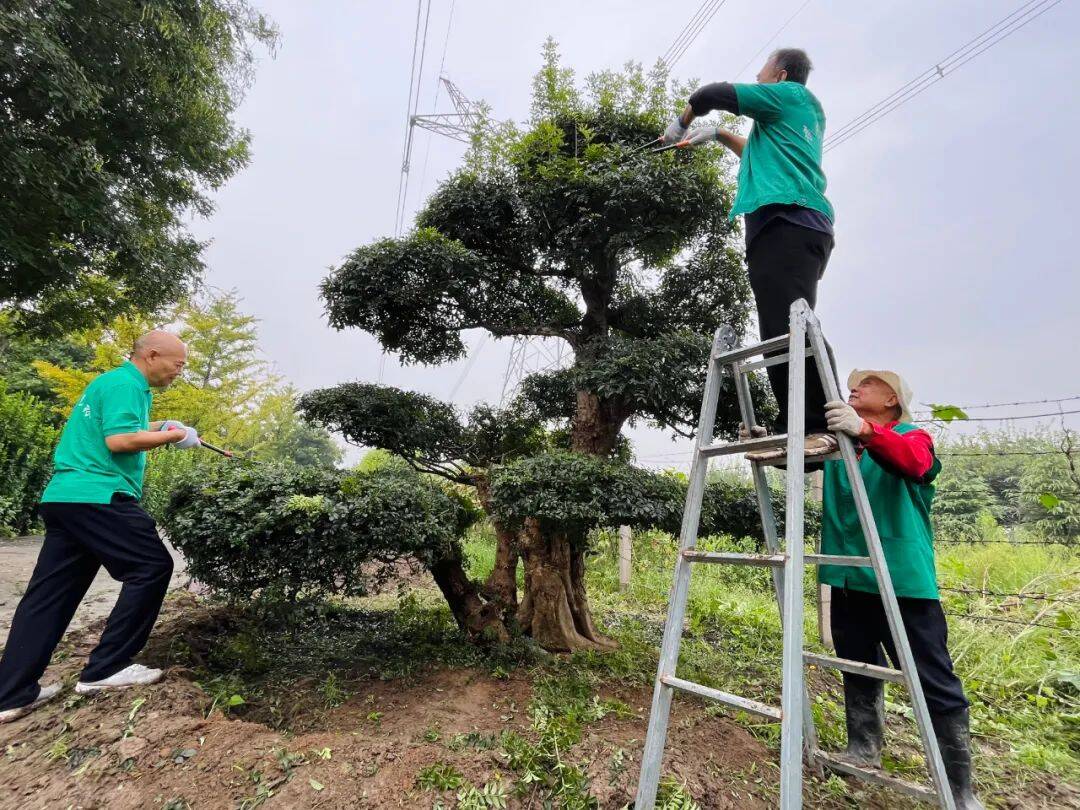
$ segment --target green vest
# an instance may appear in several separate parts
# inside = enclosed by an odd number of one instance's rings
[[[730,211],[731,219],[769,204],[792,204],[816,210],[834,221],[833,208],[825,196],[826,179],[821,166],[825,121],[823,109],[816,97],[803,84],[786,81],[772,84],[734,84],[740,114],[755,120],[740,160],[737,195]]]
[[[912,481],[886,470],[864,451],[859,462],[861,472],[895,591],[898,597],[938,599],[930,513],[934,490],[932,482],[942,467],[935,455],[931,469],[921,482]],[[822,554],[867,556],[868,552],[843,461],[829,461],[824,464],[821,546]],[[872,568],[824,565],[819,567],[819,582],[835,587],[873,593],[878,593],[877,580]],[[891,429],[900,434],[919,429],[910,423],[899,423]]]
[[[42,496],[42,503],[50,502],[108,504],[114,493],[124,493],[141,499],[146,452],[112,453],[105,443],[105,437],[147,430],[152,396],[147,380],[134,364],[127,360],[123,365],[92,380],[76,403],[62,433],[54,455],[54,473]]]

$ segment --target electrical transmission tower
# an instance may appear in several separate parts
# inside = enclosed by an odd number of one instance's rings
[[[570,358],[565,342],[558,338],[516,337],[513,342],[500,396],[500,407],[505,406],[513,397],[523,378],[530,374],[563,368]]]
[[[424,115],[412,115],[410,119],[412,127],[419,127],[464,143],[469,144],[478,127],[482,124],[483,116],[478,106],[468,99],[456,85],[447,76],[441,76],[439,80],[450,99],[455,112],[451,113],[435,113]],[[402,168],[402,172],[408,172],[411,153],[407,153],[405,162]]]

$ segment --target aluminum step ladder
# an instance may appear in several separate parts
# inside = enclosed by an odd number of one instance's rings
[[[680,536],[680,552],[675,569],[634,810],[653,810],[657,793],[673,693],[678,689],[781,723],[780,809],[793,810],[802,806],[803,759],[818,772],[825,768],[904,792],[951,810],[956,810],[906,633],[861,475],[853,441],[845,434],[837,434],[840,450],[824,459],[844,462],[870,556],[862,557],[804,553],[804,428],[806,357],[813,356],[828,400],[843,400],[819,321],[804,299],[792,304],[789,334],[737,349],[731,330],[718,330],[714,338],[701,409]],[[676,673],[693,563],[750,565],[770,568],[783,627],[782,698],[780,708],[679,678]],[[910,698],[922,742],[932,787],[903,780],[876,769],[855,766],[819,749],[804,674],[808,664],[903,684]],[[804,651],[804,568],[805,564],[873,567],[900,663],[899,670]],[[756,554],[699,551],[695,549],[709,458],[787,446],[786,465],[786,514],[784,546],[780,546],[763,462],[750,464],[768,553]],[[742,421],[751,428],[756,425],[747,374],[783,362],[789,366],[788,434],[731,443],[714,443],[713,430],[722,377],[729,372],[734,380]]]

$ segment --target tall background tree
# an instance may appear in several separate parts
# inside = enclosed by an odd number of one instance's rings
[[[109,322],[117,314],[152,310],[183,298],[202,270],[201,247],[184,226],[181,218],[191,213],[206,215],[212,207],[206,192],[217,188],[248,162],[249,136],[230,120],[251,78],[256,47],[274,45],[277,34],[272,24],[243,0],[11,0],[0,6],[0,211],[0,304],[19,322],[42,330],[63,331]]]
[[[483,328],[496,337],[539,336],[564,341],[574,358],[569,368],[527,378],[522,394],[547,425],[562,431],[571,450],[603,458],[618,453],[622,428],[639,420],[687,436],[696,421],[711,335],[723,324],[741,334],[747,327],[749,291],[736,232],[727,219],[732,193],[728,167],[719,148],[653,155],[633,151],[656,137],[686,97],[685,89],[672,88],[661,67],[646,75],[638,65],[590,75],[581,91],[549,40],[533,88],[532,115],[526,127],[485,125],[477,134],[464,166],[443,183],[418,215],[414,229],[402,238],[381,240],[356,250],[323,281],[322,293],[332,327],[366,329],[406,363],[440,364],[465,355],[464,331]],[[601,644],[584,599],[585,547],[561,535],[517,546],[525,556],[525,592],[519,616],[527,630],[553,648],[571,649]],[[376,398],[366,396],[338,402],[353,422],[379,423]],[[719,432],[732,432],[737,422],[732,391],[726,388],[718,418]],[[392,436],[369,436],[369,441],[399,453]],[[438,457],[443,449],[434,445],[412,450],[413,456]],[[505,553],[499,559],[516,569],[517,553]]]

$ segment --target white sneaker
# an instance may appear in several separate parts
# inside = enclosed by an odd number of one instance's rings
[[[0,711],[0,724],[11,722],[20,718],[30,713],[36,708],[54,698],[60,693],[62,688],[61,684],[54,684],[44,687],[39,687],[38,697],[28,705],[11,709]]]
[[[140,664],[133,664],[107,678],[93,682],[78,682],[75,687],[75,692],[79,694],[86,694],[105,690],[125,688],[133,686],[152,684],[161,679],[163,672],[159,669],[148,668]]]

